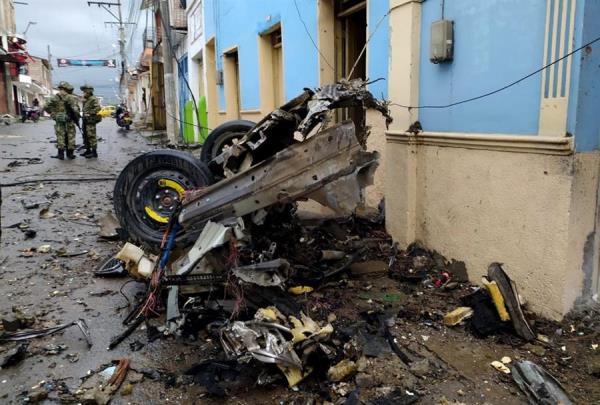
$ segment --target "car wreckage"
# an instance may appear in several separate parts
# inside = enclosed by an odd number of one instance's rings
[[[310,285],[343,271],[360,253],[360,246],[351,254],[338,251],[322,252],[336,260],[333,267],[323,273],[300,264],[288,255],[285,247],[277,243],[277,233],[288,233],[279,237],[298,244],[292,219],[297,201],[310,199],[330,208],[339,216],[350,217],[362,202],[364,188],[371,183],[379,153],[366,151],[367,128],[359,122],[359,131],[351,120],[334,123],[332,117],[336,109],[354,108],[379,110],[389,125],[391,121],[386,102],[375,99],[367,89],[368,82],[357,79],[343,81],[314,90],[308,89],[255,124],[245,121],[228,122],[213,130],[203,147],[201,161],[182,151],[158,150],[136,157],[121,172],[114,189],[114,208],[121,227],[133,243],[127,243],[116,257],[133,278],[147,281],[147,294],[125,319],[127,330],[112,341],[111,347],[115,346],[146,319],[153,316],[162,308],[166,308],[166,324],[162,329],[165,334],[179,334],[188,322],[205,325],[216,319],[207,312],[226,307],[230,317],[221,319],[218,335],[225,353],[230,357],[251,357],[262,362],[276,364],[293,387],[311,372],[305,361],[319,341],[333,332],[331,324],[319,324],[297,309],[287,310],[285,302],[278,303],[277,290],[301,294],[311,289]],[[257,310],[243,322],[238,316],[244,311],[243,298],[254,303]],[[209,294],[216,291],[223,291],[218,300]],[[260,294],[253,293],[252,288],[259,288]]]

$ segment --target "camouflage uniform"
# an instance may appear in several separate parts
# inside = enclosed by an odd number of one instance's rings
[[[74,117],[70,117],[69,109],[73,115],[78,116],[80,111],[78,102],[76,97],[67,92],[73,91],[73,87],[68,82],[61,82],[58,87],[60,92],[53,96],[46,104],[45,109],[51,116],[55,123],[55,132],[57,139],[57,145],[58,153],[55,157],[62,160],[64,157],[65,147],[67,150],[67,156],[72,159],[76,157],[73,154],[75,147],[75,125],[73,119]]]
[[[84,85],[79,88],[84,92],[84,98],[82,111],[83,113],[83,132],[85,135],[84,143],[85,141],[86,151],[82,156],[89,158],[97,157],[97,153],[96,148],[97,148],[96,125],[102,119],[98,114],[101,108],[97,98],[93,94],[94,88],[88,85]]]
[[[67,93],[68,93],[69,103],[72,107],[72,109],[77,118],[77,125],[72,119],[68,119],[66,127],[67,129],[67,141],[69,146],[67,149],[71,149],[71,144],[73,149],[75,149],[76,141],[76,128],[79,124],[80,110],[80,101],[79,97],[73,94],[74,89],[72,85],[68,84]]]

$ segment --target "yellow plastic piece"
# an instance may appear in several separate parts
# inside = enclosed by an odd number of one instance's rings
[[[258,320],[266,320],[274,322],[278,322],[280,320],[285,320],[285,318],[281,312],[274,306],[270,306],[265,308],[259,308],[256,312],[254,317]]]
[[[308,286],[297,286],[293,287],[290,287],[287,291],[295,295],[300,295],[305,293],[309,293],[315,290],[313,289],[315,288]]]
[[[147,215],[152,219],[157,222],[158,222],[166,224],[169,222],[169,218],[167,217],[162,216],[155,211],[150,207],[145,205],[144,209]]]
[[[472,316],[474,312],[472,308],[468,307],[459,307],[445,315],[443,321],[446,326],[453,326],[458,324],[462,321]]]
[[[337,364],[329,368],[328,372],[328,376],[329,380],[335,382],[339,382],[353,375],[357,372],[357,366],[354,362],[347,359],[344,359]]]
[[[181,198],[183,197],[185,193],[185,189],[178,183],[172,180],[166,179],[160,179],[158,182],[159,186],[165,188],[170,188],[174,189],[178,193]]]
[[[293,316],[289,316],[289,320],[293,327],[291,331],[293,337],[292,342],[295,344],[310,338],[314,338],[314,340],[318,340],[323,337],[326,337],[333,333],[333,328],[331,324],[327,324],[322,328],[314,321],[303,313],[301,313],[301,320],[300,320]]]
[[[281,364],[277,364],[278,368],[282,371],[286,378],[288,382],[289,387],[293,387],[302,381],[305,377],[309,375],[311,371],[307,371],[304,375],[301,370],[297,368],[285,366]]]
[[[506,308],[505,304],[504,299],[500,291],[496,282],[494,281],[490,282],[485,279],[482,280],[484,284],[493,301],[500,318],[503,321],[510,321],[510,316]]]

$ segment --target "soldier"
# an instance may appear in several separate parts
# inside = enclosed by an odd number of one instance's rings
[[[80,114],[80,98],[76,95],[73,94],[74,89],[71,84],[67,83],[67,96],[70,100],[70,103],[66,104],[70,107],[67,110],[67,115],[69,119],[67,121],[67,141],[70,146],[72,143],[72,148],[73,152],[69,158],[74,159],[75,158],[74,151],[76,144],[76,127],[80,129],[81,133],[81,128],[79,124]],[[71,148],[68,146],[67,151]],[[77,106],[75,108],[71,106]]]
[[[45,107],[45,111],[47,111],[55,122],[55,132],[57,139],[57,147],[58,151],[57,155],[51,157],[64,160],[65,154],[65,147],[67,150],[67,156],[70,160],[75,158],[74,152],[75,146],[75,122],[78,122],[79,109],[79,105],[75,96],[68,94],[73,91],[73,87],[65,81],[61,81],[58,86],[59,93],[53,96],[48,102]]]
[[[84,141],[86,149],[82,156],[89,158],[98,158],[97,151],[96,125],[100,122],[101,118],[98,114],[101,108],[97,98],[93,95],[94,87],[85,84],[80,87],[84,94],[83,108],[82,109],[83,114],[82,131],[84,135]]]

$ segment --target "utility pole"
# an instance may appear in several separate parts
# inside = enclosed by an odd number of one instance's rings
[[[50,87],[48,90],[50,91],[50,95],[52,95],[52,79],[53,71],[52,58],[50,45],[48,43],[47,48],[47,49],[49,68],[49,75],[50,75],[49,79]]]
[[[119,33],[119,43],[121,62],[121,74],[119,84],[119,96],[122,102],[126,100],[126,88],[125,84],[126,76],[126,56],[125,47],[126,43],[125,36],[125,25],[128,24],[123,22],[121,10],[121,0],[117,0],[117,2],[97,1],[87,1],[88,6],[95,5],[103,8],[112,16],[117,20],[112,22],[106,22],[109,24],[117,24]],[[116,6],[118,10],[116,16],[109,7]]]
[[[171,139],[171,141],[177,141],[179,132],[176,107],[177,103],[173,61],[174,55],[171,46],[170,8],[168,0],[159,0],[158,5],[161,18],[162,32],[163,37],[162,42],[163,57],[164,77],[165,105],[166,113],[166,126],[167,134]]]

